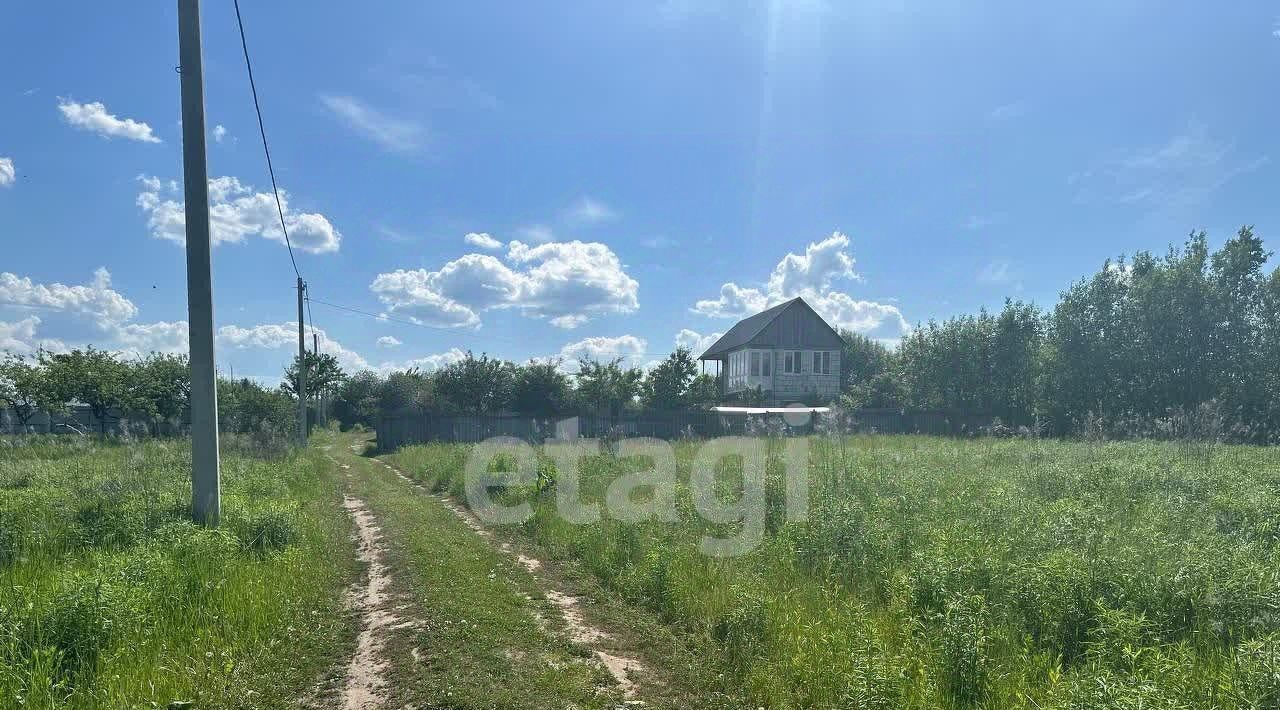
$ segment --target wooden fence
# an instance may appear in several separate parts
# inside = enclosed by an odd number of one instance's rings
[[[535,417],[516,415],[445,415],[408,411],[380,415],[376,429],[379,450],[392,451],[406,445],[431,442],[454,443],[476,443],[495,436],[508,436],[538,444],[552,438],[650,437],[667,440],[690,437],[701,438],[750,434],[768,428],[758,416],[750,417],[703,410],[625,412],[617,417],[583,414],[554,417]],[[931,410],[862,409],[845,412],[839,427],[845,431],[862,433],[921,434],[952,436],[976,433],[993,422],[992,415]],[[772,414],[770,426],[789,435],[810,434],[824,425],[815,417],[799,425],[788,425]]]

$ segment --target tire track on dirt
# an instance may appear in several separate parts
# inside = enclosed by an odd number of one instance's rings
[[[621,691],[628,707],[644,705],[643,701],[637,699],[638,685],[634,676],[645,668],[637,658],[610,653],[600,646],[613,640],[614,636],[587,621],[581,609],[581,597],[551,587],[545,578],[537,574],[544,566],[542,561],[518,552],[509,543],[501,542],[497,546],[529,572],[531,577],[537,582],[547,600],[558,610],[570,640],[590,650],[600,664],[608,671]],[[449,509],[480,537],[495,543],[495,536],[473,513],[447,495],[435,494],[391,464],[381,459],[374,459],[405,482]],[[545,625],[545,619],[537,617],[539,622]]]
[[[397,613],[391,588],[393,580],[386,559],[385,542],[377,518],[363,500],[344,493],[343,507],[351,517],[356,529],[357,557],[366,567],[363,580],[349,591],[347,605],[359,614],[361,631],[357,634],[356,648],[346,669],[339,707],[343,710],[375,710],[385,704],[389,662],[387,658],[387,637],[390,631],[414,625],[413,621],[405,621]],[[336,460],[326,453],[326,457],[349,478],[351,467]]]

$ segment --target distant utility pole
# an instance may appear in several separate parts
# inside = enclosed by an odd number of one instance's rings
[[[307,441],[306,359],[304,325],[304,301],[305,285],[301,277],[297,277],[298,340],[298,408],[298,445],[305,448]]]
[[[324,427],[324,413],[325,409],[324,404],[324,392],[322,388],[318,392],[315,400],[317,413],[317,424]],[[316,358],[318,364],[318,336],[315,330],[313,321],[312,324],[312,332],[313,348],[312,353]]]
[[[210,239],[200,17],[199,0],[178,0],[178,16],[185,197],[185,216],[189,325],[189,348],[191,379],[190,401],[192,446],[192,514],[195,521],[211,527],[218,525],[220,514],[220,478]]]

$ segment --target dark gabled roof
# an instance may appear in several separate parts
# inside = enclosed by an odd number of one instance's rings
[[[788,301],[781,303],[740,321],[722,336],[700,356],[698,360],[716,359],[729,351],[747,344],[785,310],[798,301],[802,300],[799,296]]]

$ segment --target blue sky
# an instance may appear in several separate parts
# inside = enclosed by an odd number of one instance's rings
[[[1215,245],[1247,222],[1267,241],[1278,224],[1280,11],[1273,3],[955,3],[669,0],[653,2],[348,4],[244,1],[243,8],[271,145],[302,272],[317,299],[391,317],[385,322],[314,304],[323,343],[350,367],[432,366],[468,348],[510,358],[614,352],[642,363],[728,328],[736,317],[785,297],[804,295],[832,320],[889,341],[916,323],[999,305],[1007,295],[1051,306],[1060,290],[1116,254],[1163,248],[1202,227]],[[94,344],[130,352],[185,349],[186,305],[181,213],[179,97],[175,3],[82,4],[74,14],[43,3],[8,3],[1,9],[0,88],[0,348],[20,351]],[[220,368],[275,379],[293,344],[293,273],[279,236],[231,3],[205,0],[206,98],[215,204],[215,292]]]

